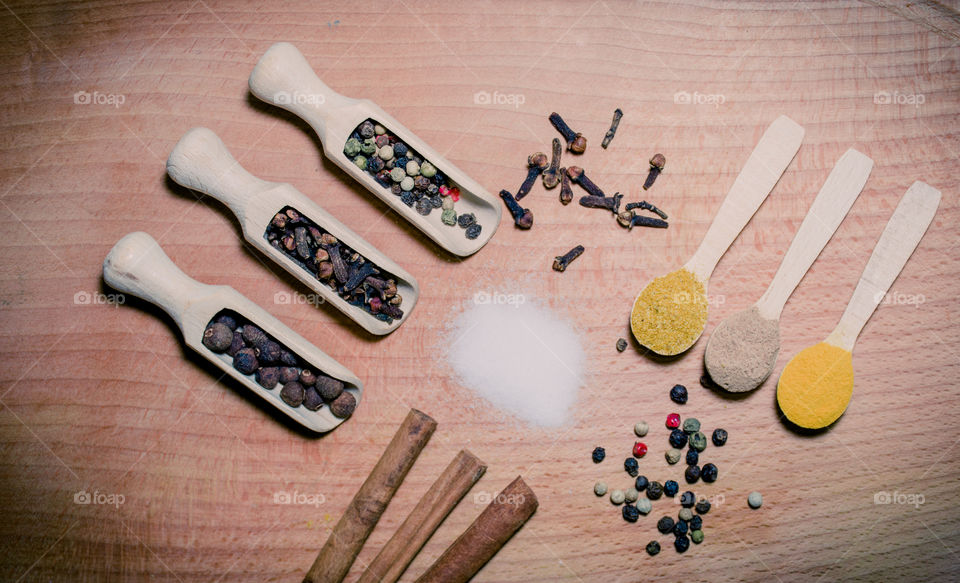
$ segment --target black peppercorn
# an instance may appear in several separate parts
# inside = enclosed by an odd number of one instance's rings
[[[674,544],[675,548],[678,553],[683,553],[689,549],[690,542],[689,538],[685,535],[681,535],[676,537]]]
[[[202,344],[215,353],[222,353],[226,351],[231,347],[233,339],[233,332],[226,324],[214,322],[208,325],[204,331],[202,339]]]
[[[670,391],[670,399],[674,402],[678,404],[685,404],[688,399],[688,393],[686,387],[677,383]]]
[[[627,473],[632,477],[636,477],[638,474],[638,463],[636,459],[632,457],[627,457],[624,462],[624,468]]]
[[[635,505],[629,504],[625,504],[622,509],[622,515],[624,519],[629,522],[636,522],[639,517],[639,512]]]
[[[660,545],[658,541],[650,541],[645,548],[647,553],[651,556],[653,556],[659,553],[661,549]]]
[[[673,480],[668,480],[664,483],[663,490],[664,494],[669,497],[674,497],[678,493],[679,489],[678,483]]]
[[[303,386],[298,382],[290,382],[283,385],[283,387],[280,392],[281,399],[287,404],[295,408],[300,406],[304,399],[304,395],[305,391]]]
[[[695,503],[696,499],[694,493],[690,491],[686,491],[680,495],[680,503],[682,507],[687,508],[693,507]]]
[[[715,446],[722,446],[726,443],[728,435],[727,431],[723,429],[718,429],[713,430],[712,437],[712,441]]]
[[[703,515],[709,512],[711,505],[709,501],[705,499],[702,499],[696,503],[695,507],[696,513]]]
[[[688,449],[686,453],[686,465],[697,465],[699,460],[699,452],[694,449]]]
[[[605,458],[605,448],[597,446],[592,453],[592,459],[594,463],[598,463],[602,462]]]
[[[279,383],[279,369],[276,367],[259,367],[255,373],[255,381],[266,389],[273,389]]]
[[[711,463],[707,463],[702,467],[701,472],[701,477],[704,482],[711,483],[717,479],[718,475],[718,467]]]
[[[685,473],[685,478],[687,482],[692,484],[696,482],[700,479],[701,475],[701,468],[697,465],[691,465],[686,468]]]
[[[315,385],[320,396],[327,401],[332,401],[341,395],[344,389],[344,383],[341,381],[325,375],[319,375],[316,381]]]
[[[243,374],[249,375],[255,372],[259,365],[253,348],[243,348],[236,353],[233,358],[233,364],[234,368]]]
[[[459,215],[458,220],[459,227],[466,228],[472,225],[476,222],[476,216],[472,213],[466,213]]]
[[[669,437],[669,442],[671,446],[675,448],[680,449],[687,445],[688,439],[687,434],[683,431],[679,429],[673,429]]]
[[[648,479],[645,476],[641,475],[636,478],[635,484],[635,488],[638,492],[642,492],[646,490],[649,483]]]
[[[336,417],[343,418],[349,417],[354,411],[356,407],[356,399],[350,392],[344,391],[330,403],[330,410]]]
[[[662,496],[663,492],[663,485],[656,481],[649,481],[646,491],[648,499],[653,500],[657,500]]]
[[[687,534],[688,530],[688,525],[686,521],[682,520],[677,520],[674,526],[673,531],[674,535],[678,536]]]
[[[304,407],[312,411],[319,410],[324,404],[323,400],[314,387],[307,387],[305,390],[303,402]]]
[[[672,531],[675,525],[674,520],[669,516],[664,516],[660,518],[657,524],[657,528],[661,534],[666,534]]]
[[[698,515],[694,515],[689,522],[689,528],[691,531],[700,530],[702,529],[702,517]]]

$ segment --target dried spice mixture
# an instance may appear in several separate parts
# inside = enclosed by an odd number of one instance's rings
[[[680,269],[655,279],[645,287],[635,302],[631,316],[631,330],[640,343],[660,354],[672,355],[678,353],[691,345],[703,330],[707,319],[707,302],[704,286],[693,273],[685,269]]]

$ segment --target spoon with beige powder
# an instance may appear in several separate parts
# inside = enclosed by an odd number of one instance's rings
[[[780,348],[779,319],[786,302],[839,226],[861,192],[872,170],[873,160],[854,149],[849,149],[836,163],[810,208],[767,290],[754,305],[727,318],[720,323],[708,341],[704,357],[707,372],[716,384],[730,392],[746,392],[756,388],[772,373]]]

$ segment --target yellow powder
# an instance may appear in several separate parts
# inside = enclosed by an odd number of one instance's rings
[[[680,269],[655,279],[641,292],[634,305],[631,316],[631,327],[633,334],[639,343],[662,355],[676,355],[688,349],[696,340],[704,329],[707,318],[707,303],[704,286],[693,273],[685,269]]]
[[[854,375],[851,352],[827,343],[822,342],[801,351],[789,361],[781,374],[777,389],[777,399],[780,408],[790,421],[801,427],[812,429],[818,429],[828,426],[841,416],[850,401],[854,384]]]

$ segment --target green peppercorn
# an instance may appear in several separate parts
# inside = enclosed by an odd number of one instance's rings
[[[690,532],[690,538],[692,542],[696,544],[700,544],[704,539],[704,535],[702,530],[694,530]]]
[[[442,211],[441,220],[445,225],[452,226],[457,224],[457,215],[455,211],[451,208]],[[449,198],[444,200],[450,200]]]
[[[690,447],[698,451],[698,452],[702,452],[706,448],[707,444],[707,439],[705,435],[701,432],[698,431],[689,436],[689,443]]]
[[[420,166],[420,174],[426,178],[430,178],[434,177],[437,171],[435,167],[428,161],[424,161]]]
[[[603,496],[607,494],[608,488],[605,482],[601,481],[597,481],[594,486],[594,493],[598,496]]]
[[[669,448],[665,453],[665,458],[668,464],[672,465],[678,463],[682,456],[681,450],[674,448]]]
[[[353,160],[354,164],[361,170],[366,170],[367,166],[367,158],[362,155],[357,155]]]
[[[374,138],[368,138],[363,141],[361,148],[361,152],[366,155],[369,156],[375,153],[377,149]]]
[[[355,138],[349,138],[346,142],[344,149],[344,154],[349,157],[353,157],[361,151],[361,144],[359,140]]]
[[[683,422],[682,427],[683,431],[689,434],[698,432],[700,429],[700,422],[695,418],[686,418]]]

